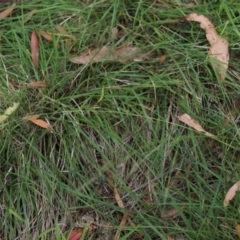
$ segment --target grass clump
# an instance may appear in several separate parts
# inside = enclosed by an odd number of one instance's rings
[[[125,211],[135,225],[127,223],[123,228],[119,239],[139,238],[144,239],[165,239],[169,235],[178,239],[237,239],[232,223],[238,219],[237,209],[226,212],[223,208],[223,201],[226,190],[239,178],[239,165],[237,157],[239,152],[238,129],[238,114],[239,70],[237,64],[239,52],[238,38],[239,30],[237,11],[240,5],[234,1],[226,3],[184,1],[160,2],[146,1],[48,1],[18,2],[13,14],[1,20],[0,107],[1,113],[14,102],[21,102],[18,110],[10,116],[0,132],[2,141],[0,148],[0,174],[1,210],[0,239],[66,239],[70,231],[76,226],[86,229],[85,239],[113,239]],[[90,47],[107,45],[120,46],[133,45],[149,51],[156,51],[160,56],[166,53],[167,59],[161,66],[156,59],[140,62],[134,61],[123,64],[116,62],[89,63],[83,66],[71,63],[68,59],[69,53],[78,53]],[[182,16],[194,12],[201,13],[211,18],[219,32],[230,40],[231,58],[227,79],[223,82],[219,81],[207,59],[208,44],[204,32],[197,24],[184,21]],[[43,29],[53,32],[58,23],[78,38],[71,51],[67,49],[60,36],[55,36],[53,43],[40,39],[40,60],[38,70],[32,67],[30,48],[30,36],[33,29]],[[180,123],[176,117],[185,112],[200,122],[205,129],[215,135],[216,139],[209,138]],[[31,114],[38,114],[53,126],[55,134],[27,122],[26,117]],[[44,89],[31,89],[19,87],[30,82],[45,80],[51,87]],[[118,208],[113,192],[113,186],[118,189],[125,209]],[[24,23],[29,11],[38,9],[28,22]],[[112,28],[118,28],[118,37],[113,39],[111,33]],[[151,186],[151,200],[146,203],[149,192]],[[84,221],[90,223],[88,228],[84,225]]]

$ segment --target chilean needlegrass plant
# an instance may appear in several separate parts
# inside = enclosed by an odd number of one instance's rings
[[[1,158],[0,175],[1,186],[0,239],[66,239],[72,229],[85,217],[93,216],[94,221],[85,232],[84,239],[113,239],[124,212],[128,214],[135,225],[125,224],[118,239],[139,239],[141,234],[143,239],[165,239],[170,236],[180,239],[236,239],[233,222],[239,220],[237,206],[226,211],[223,207],[224,192],[239,178],[239,165],[237,157],[239,153],[239,118],[232,102],[238,98],[239,89],[239,68],[237,63],[239,52],[239,32],[238,17],[234,15],[240,5],[234,1],[215,3],[200,1],[186,4],[182,1],[115,1],[25,1],[17,5],[11,16],[1,20],[1,84],[0,99],[1,113],[14,102],[20,102],[20,106],[14,114],[10,116],[1,132],[2,144],[0,148]],[[56,24],[61,24],[69,33],[76,36],[77,40],[73,48],[77,53],[92,46],[112,45],[117,46],[135,45],[147,51],[157,51],[160,56],[166,53],[167,59],[161,66],[158,60],[121,64],[116,62],[95,63],[82,66],[68,62],[69,51],[59,35],[50,43],[40,38],[40,60],[38,70],[32,67],[30,48],[30,36],[33,29],[53,31]],[[208,44],[204,32],[197,23],[185,22],[182,17],[193,11],[210,17],[219,32],[229,39],[231,51],[231,60],[228,75],[224,82],[220,81],[209,64],[207,53]],[[217,137],[209,138],[179,122],[176,116],[187,113],[200,122],[202,126]],[[27,122],[26,117],[31,114],[38,114],[53,126],[55,134]],[[45,89],[19,88],[30,81],[44,80],[52,86]],[[116,203],[110,181],[117,189],[126,208],[122,210]],[[110,31],[117,26],[120,35],[113,41]],[[39,10],[28,22],[24,23],[28,13],[34,9]],[[151,200],[144,202],[149,196],[148,187],[150,187]]]

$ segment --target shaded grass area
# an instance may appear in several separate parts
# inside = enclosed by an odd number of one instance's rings
[[[68,1],[50,1],[19,3],[11,16],[1,20],[0,34],[2,38],[0,47],[1,51],[0,69],[1,73],[0,109],[1,113],[14,102],[20,102],[20,107],[1,129],[0,134],[2,141],[0,148],[0,174],[1,208],[0,239],[66,239],[70,231],[86,217],[92,216],[95,220],[87,230],[85,239],[112,239],[126,210],[135,225],[126,224],[119,239],[164,239],[168,236],[185,239],[237,239],[232,223],[239,220],[237,203],[226,212],[223,208],[224,195],[229,187],[238,180],[239,172],[238,156],[239,152],[239,123],[238,110],[233,107],[239,97],[239,18],[237,10],[240,4],[233,1],[214,3],[174,1],[170,4],[166,1]],[[126,46],[131,44],[149,51],[157,51],[160,55],[167,54],[167,60],[161,65],[158,60],[122,64],[114,62],[98,63],[81,66],[68,62],[68,53],[79,52],[89,47],[109,45]],[[188,23],[181,17],[192,12],[203,13],[213,21],[219,33],[228,38],[230,44],[231,60],[227,79],[223,82],[219,81],[209,63],[207,56],[208,45],[204,32],[197,23]],[[61,37],[57,35],[52,43],[40,39],[40,69],[33,69],[30,50],[30,36],[33,29],[55,31],[55,24],[60,24],[70,33],[78,38],[72,50],[66,49]],[[199,121],[206,130],[217,136],[215,140],[194,131],[178,121],[177,115],[187,113]],[[55,134],[40,128],[25,120],[29,114],[38,114],[53,125]],[[17,86],[30,82],[43,79],[52,86],[45,89],[25,89]],[[125,205],[125,210],[118,207],[109,180],[116,186]],[[35,8],[39,11],[28,22],[24,23],[28,13]],[[112,40],[111,29],[118,27],[119,35],[117,39]],[[151,202],[146,204],[145,200],[149,195],[148,186],[151,186]]]

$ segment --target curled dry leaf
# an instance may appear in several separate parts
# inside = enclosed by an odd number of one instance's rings
[[[125,46],[117,48],[116,48],[109,46],[105,46],[101,48],[86,49],[78,56],[74,57],[70,57],[70,61],[77,64],[86,64],[90,62],[94,62],[113,61],[117,61],[121,63],[125,63],[132,60],[139,61],[152,59],[155,54],[156,53],[145,53],[138,48],[139,47],[129,46]]]
[[[39,119],[38,120],[39,116],[37,115],[34,115],[27,117],[27,121],[28,120],[37,125],[43,128],[48,129],[49,129],[53,134],[54,130],[50,124],[43,120]]]
[[[196,13],[192,13],[186,16],[186,20],[191,21],[195,21],[200,23],[200,27],[205,30],[206,34],[206,37],[210,45],[209,52],[211,59],[212,65],[216,72],[218,73],[221,80],[224,80],[225,78],[228,67],[229,60],[228,41],[224,38],[220,36],[219,35],[215,29],[214,26],[208,18],[203,15],[201,15]]]
[[[19,104],[20,103],[13,103],[13,106],[6,109],[3,115],[0,115],[0,123],[1,123],[7,119],[9,115],[10,115],[18,108]]]
[[[16,5],[16,3],[13,3],[15,4],[11,4],[13,5],[9,8],[1,12],[0,13],[0,19],[2,19],[6,17],[11,14],[11,13],[14,9],[14,8]]]
[[[187,114],[182,114],[184,115],[178,116],[176,117],[182,122],[193,128],[199,132],[202,132],[208,136],[213,137],[214,137],[214,135],[204,130],[200,124],[194,119]]]
[[[33,65],[36,69],[38,66],[39,50],[39,42],[36,30],[33,30],[31,36],[31,52],[33,64]]]
[[[240,181],[239,181],[235,183],[228,191],[225,197],[224,202],[224,207],[227,207],[228,206],[230,201],[233,199],[236,194],[237,191],[240,191]]]

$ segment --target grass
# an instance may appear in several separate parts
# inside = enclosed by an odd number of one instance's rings
[[[11,16],[1,19],[0,104],[1,115],[14,102],[20,102],[19,108],[5,123],[0,132],[2,143],[0,147],[0,196],[0,239],[67,239],[69,232],[76,226],[85,227],[81,223],[87,218],[95,219],[86,230],[84,239],[113,239],[124,212],[128,213],[135,226],[126,223],[118,239],[167,239],[167,235],[179,239],[237,239],[233,223],[239,220],[237,200],[227,211],[223,208],[223,199],[228,188],[239,179],[239,115],[233,104],[239,99],[239,40],[240,30],[238,12],[240,4],[235,1],[212,1],[208,3],[193,1],[187,4],[182,1],[88,1],[50,1],[19,2]],[[92,46],[127,46],[132,44],[148,51],[157,51],[159,55],[166,54],[168,59],[161,65],[155,60],[123,64],[115,62],[90,63],[84,66],[73,64],[68,60],[69,50],[65,48],[61,36],[55,36],[53,43],[40,39],[40,65],[38,69],[33,69],[30,50],[30,37],[33,29],[54,31],[56,24],[60,24],[78,39],[73,47],[77,53]],[[207,56],[208,44],[203,30],[198,23],[185,22],[181,17],[192,12],[202,13],[212,20],[218,32],[229,40],[231,56],[228,75],[224,82],[220,81],[209,64]],[[200,122],[203,128],[217,136],[213,140],[177,121],[177,115],[187,113]],[[55,130],[54,134],[25,120],[29,114],[39,114],[41,118],[49,121]],[[52,86],[45,89],[25,89],[17,86],[43,79]],[[125,207],[124,211],[117,205],[110,182],[117,188]],[[28,22],[23,23],[29,12],[34,9],[39,10]],[[119,31],[119,38],[112,40],[111,30],[116,27]],[[152,187],[150,204],[145,202],[148,186]],[[171,212],[175,212],[176,216],[171,216]]]

